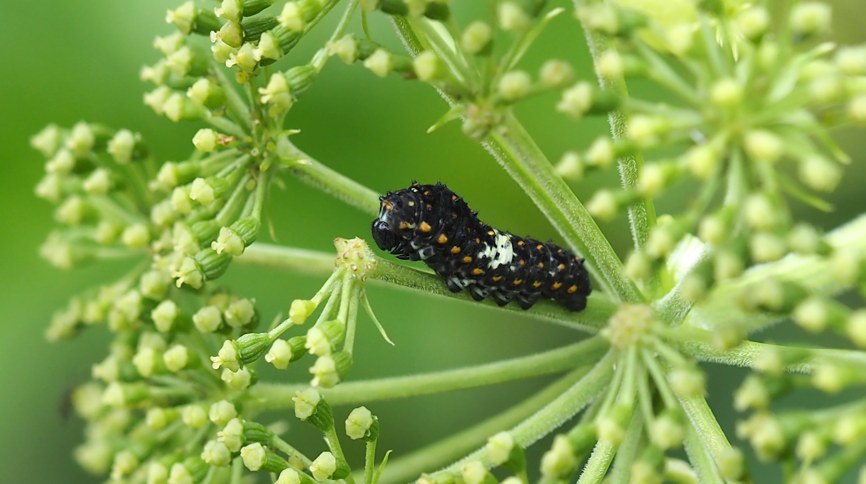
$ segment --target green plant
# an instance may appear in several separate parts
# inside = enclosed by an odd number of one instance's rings
[[[840,345],[866,347],[866,313],[842,297],[866,290],[866,219],[859,217],[825,235],[791,217],[787,203],[791,197],[825,210],[828,204],[812,192],[832,192],[848,159],[827,134],[837,124],[866,122],[866,48],[829,45],[830,8],[818,2],[774,5],[728,1],[670,2],[577,2],[573,9],[539,0],[489,2],[468,21],[456,21],[446,1],[226,0],[218,4],[185,3],[166,16],[178,31],[155,41],[164,58],[141,72],[155,86],[144,102],[169,119],[207,124],[192,139],[196,149],[186,161],[158,163],[138,134],[82,122],[69,130],[50,126],[32,140],[49,161],[36,193],[58,205],[56,214],[63,227],[50,235],[42,253],[59,267],[122,257],[141,261],[120,280],[78,296],[51,321],[48,338],[63,339],[90,325],[105,324],[114,337],[109,353],[72,397],[76,410],[88,423],[87,438],[75,455],[86,469],[115,478],[156,482],[240,482],[246,471],[267,471],[279,483],[335,479],[350,481],[525,482],[540,469],[540,480],[584,482],[749,481],[743,453],[728,442],[735,429],[722,429],[704,399],[705,375],[698,362],[716,362],[754,369],[733,398],[736,408],[753,412],[736,429],[760,458],[780,462],[786,480],[830,483],[861,463],[866,452],[866,400],[852,392],[842,403],[811,410],[777,408],[773,401],[795,390],[814,388],[827,393],[863,388],[866,359],[862,350],[799,344],[770,344],[749,339],[768,326],[796,324],[808,331],[841,334]],[[295,146],[283,118],[334,57],[384,76],[398,75],[433,86],[450,107],[432,129],[458,121],[466,135],[482,144],[525,192],[571,248],[585,256],[597,286],[585,311],[574,314],[550,303],[537,305],[524,315],[574,328],[590,337],[546,353],[440,373],[341,383],[352,366],[360,308],[378,324],[363,289],[372,280],[455,298],[434,275],[374,256],[362,239],[337,240],[337,263],[327,254],[257,242],[270,184],[292,175],[373,216],[378,212],[377,193],[327,167]],[[544,391],[481,424],[405,458],[377,454],[379,420],[365,407],[355,408],[344,425],[335,421],[329,405],[356,405],[562,372]],[[612,134],[551,164],[511,108],[536,93],[560,92],[556,110],[578,119],[607,114]],[[287,315],[261,319],[253,299],[238,296],[213,284],[235,262],[331,274],[314,296],[293,301]],[[586,33],[599,82],[580,81],[567,61],[551,59],[534,78],[517,66],[542,30],[552,21],[572,23]],[[290,409],[321,432],[328,450],[314,458],[262,417],[265,411]],[[330,39],[307,64],[286,66],[281,59],[337,5],[344,11]],[[596,223],[626,210],[634,247],[624,265]],[[566,183],[588,173],[616,167],[622,186],[599,190],[583,205]],[[367,15],[388,15],[407,51],[393,53],[366,33]],[[694,202],[681,212],[656,217],[653,200],[667,196],[685,179],[695,186]],[[259,380],[259,366],[282,368],[310,360],[310,384]],[[643,78],[669,92],[665,101],[647,100],[627,90],[627,82]],[[365,464],[354,475],[342,447],[347,437],[366,442]],[[552,432],[557,434],[540,463],[527,462],[522,450]],[[316,315],[308,330],[295,329]],[[468,455],[452,463],[455,449]],[[359,17],[361,29],[348,33]]]

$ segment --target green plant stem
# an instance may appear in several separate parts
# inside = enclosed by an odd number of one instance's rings
[[[250,109],[238,93],[233,82],[230,81],[220,65],[213,63],[211,71],[225,94],[226,105],[229,112],[234,120],[242,124],[246,130],[251,130],[251,116]]]
[[[578,369],[566,376],[565,380],[577,376],[584,376],[566,388],[559,389],[555,399],[550,400],[541,408],[530,415],[526,415],[509,431],[517,444],[526,448],[554,430],[576,414],[594,400],[606,388],[613,370],[613,354],[609,352],[599,360],[589,372],[584,375],[585,369]],[[471,460],[480,460],[487,463],[486,449],[482,448],[445,467],[444,472],[451,472],[457,470],[464,463]],[[514,410],[524,407],[526,401],[503,413],[510,414]],[[494,432],[489,432],[481,438],[488,437]],[[476,439],[476,445],[481,443]],[[527,401],[534,400],[535,396]]]
[[[335,426],[331,426],[325,433],[325,441],[330,450],[339,461],[347,462],[346,457],[342,449],[337,431]],[[354,484],[355,480],[352,474],[346,476],[345,481],[350,484]]]
[[[617,445],[609,441],[604,441],[597,441],[577,482],[579,484],[590,484],[601,483],[614,456],[617,450]]]
[[[694,432],[699,436],[697,444],[702,447],[715,464],[719,462],[727,455],[731,455],[733,450],[712,411],[703,397],[687,398],[678,396],[679,402]],[[704,483],[704,472],[709,469],[695,468]]]
[[[651,199],[644,196],[637,196],[628,208],[628,217],[630,229],[635,249],[639,249],[646,244],[651,227],[655,225],[655,208]],[[627,104],[629,96],[627,86],[623,77],[612,79],[606,78],[598,72],[597,64],[601,54],[608,49],[609,42],[605,36],[588,28],[581,22],[591,56],[596,67],[597,79],[602,89],[614,92]],[[618,158],[618,169],[622,187],[626,190],[634,190],[637,184],[640,169],[644,163],[643,155],[639,151],[632,154]],[[625,138],[628,120],[624,112],[619,110],[608,113],[608,118],[612,139],[619,140]]]
[[[563,180],[555,172],[553,166],[512,113],[508,112],[503,115],[503,121],[481,144],[497,161],[529,197],[570,246],[586,258],[589,266],[594,269],[594,275],[602,284],[611,297],[620,301],[637,302],[643,299],[637,288],[625,275],[621,261],[591,216]],[[424,34],[416,31],[409,22],[398,17],[392,17],[398,34],[411,55],[417,55],[429,41],[425,41]],[[440,90],[439,94],[451,106],[456,105],[456,100]]]
[[[607,477],[610,482],[629,482],[632,465],[637,460],[639,452],[644,449],[646,443],[642,433],[644,429],[645,422],[642,413],[636,411],[632,417],[621,446],[617,450],[611,471]]]
[[[699,481],[697,482],[716,484],[721,484],[725,482],[722,478],[708,450],[701,442],[701,436],[697,432],[695,428],[691,426],[687,426],[683,444],[686,452]]]
[[[510,359],[481,365],[430,373],[345,383],[331,389],[323,389],[321,393],[331,405],[345,405],[416,396],[457,390],[556,373],[596,361],[607,347],[606,342],[597,336],[584,341],[538,354]],[[292,396],[298,391],[308,387],[304,384],[278,384],[262,382],[250,389],[250,405],[262,410],[284,409],[293,407]]]
[[[625,302],[639,302],[642,297],[633,282],[625,276],[622,263],[592,217],[561,178],[555,172],[553,167],[523,127],[512,114],[507,113],[501,130],[494,130],[482,144],[527,194],[569,245],[586,258],[588,265],[594,269],[593,275],[600,280],[613,298]]]
[[[747,341],[728,351],[720,351],[707,341],[709,337],[707,333],[700,335],[695,332],[687,332],[678,336],[675,342],[678,349],[687,355],[701,361],[724,364],[734,366],[754,368],[757,362],[763,353],[769,350],[777,351],[783,354],[810,354],[804,361],[788,365],[784,370],[794,373],[813,373],[816,364],[826,363],[835,364],[847,367],[857,367],[866,373],[866,352],[854,350],[848,350],[825,348],[797,347],[789,345],[778,345],[751,341]]]
[[[366,442],[365,451],[365,462],[363,480],[364,484],[373,484],[373,479],[376,468],[376,462],[375,458],[376,454],[377,440],[375,439]]]
[[[330,275],[334,270],[334,254],[317,251],[266,244],[257,242],[246,249],[243,255],[234,259],[235,263],[250,264],[278,268],[284,270],[314,275]]]
[[[416,478],[422,471],[431,471],[451,460],[459,458],[482,445],[487,438],[504,429],[514,426],[539,412],[553,400],[574,385],[578,385],[587,378],[588,368],[580,368],[562,377],[527,399],[490,418],[464,430],[390,462],[385,468],[383,475],[383,482],[406,482]],[[462,460],[435,474],[445,473],[458,468]],[[477,457],[478,451],[465,458]],[[519,441],[515,435],[515,441]]]
[[[271,439],[270,445],[274,446],[278,450],[284,453],[291,458],[296,458],[307,467],[313,462],[305,455],[287,442],[276,436]]]
[[[534,319],[553,323],[593,333],[605,326],[608,319],[615,311],[616,305],[598,293],[590,296],[586,309],[580,312],[572,312],[557,304],[549,301],[539,301],[529,310],[522,310],[517,305],[498,306],[491,301],[475,302],[466,292],[456,293],[450,292],[437,276],[385,260],[377,257],[377,266],[368,276],[368,281],[375,283],[383,283],[425,294],[459,300],[496,310],[524,316]],[[243,255],[235,259],[238,262],[291,270],[320,275],[330,274],[334,269],[334,256],[327,253],[256,243],[246,249]]]
[[[278,161],[300,180],[305,183],[324,192],[345,203],[373,216],[377,215],[379,211],[379,194],[332,169],[324,165],[294,146],[286,140],[289,147],[287,153],[280,153],[281,157]]]

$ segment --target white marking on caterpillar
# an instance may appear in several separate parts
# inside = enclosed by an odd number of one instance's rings
[[[484,244],[484,249],[479,253],[479,257],[485,257],[492,260],[488,263],[488,268],[495,269],[501,265],[509,265],[514,257],[514,252],[510,237],[494,229],[495,234],[494,239],[494,246]]]

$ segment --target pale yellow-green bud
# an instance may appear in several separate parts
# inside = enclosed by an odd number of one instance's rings
[[[574,74],[572,67],[565,61],[556,59],[552,59],[545,62],[542,66],[539,73],[539,78],[542,84],[550,88],[564,88],[572,79]]]
[[[515,1],[507,1],[499,4],[498,15],[498,21],[501,28],[507,31],[517,31],[527,29],[531,24],[531,19],[523,9]]]
[[[562,93],[562,98],[557,104],[556,109],[575,118],[579,118],[586,114],[592,106],[593,100],[593,89],[592,85],[584,81],[577,83]]]
[[[531,78],[526,72],[518,70],[505,73],[501,78],[497,87],[498,94],[506,101],[513,102],[521,99],[527,96],[531,90],[532,84]]]
[[[553,445],[543,456],[541,462],[541,472],[543,476],[550,478],[562,478],[569,475],[574,471],[578,464],[573,448],[567,437],[558,434],[554,439]]]
[[[596,62],[596,69],[600,75],[608,79],[619,79],[623,76],[624,70],[624,65],[623,60],[619,53],[612,49],[609,49],[601,54]]]
[[[745,37],[749,39],[756,39],[763,35],[767,30],[770,24],[770,16],[767,10],[760,6],[755,5],[745,9],[739,13],[736,19],[737,25]]]
[[[765,130],[754,130],[746,133],[744,141],[745,143],[745,149],[751,161],[759,162],[774,163],[778,161],[784,153],[784,143],[776,134]]]
[[[830,30],[832,18],[832,11],[829,5],[819,2],[804,2],[796,5],[792,8],[789,19],[792,30],[796,33],[803,35],[809,35],[826,33]]]
[[[591,199],[586,204],[586,209],[596,218],[602,220],[612,220],[617,214],[618,205],[615,194],[609,190],[603,189],[595,192]]]
[[[461,39],[461,44],[464,50],[471,54],[478,54],[485,50],[490,44],[492,37],[492,29],[487,23],[480,21],[474,21],[464,29]]]
[[[318,480],[325,480],[330,478],[337,468],[337,462],[335,456],[329,452],[322,452],[309,466],[310,471],[314,478]]]
[[[575,181],[583,178],[584,170],[580,155],[573,151],[569,151],[564,153],[555,167],[555,170],[558,175],[566,179]]]
[[[204,128],[197,131],[192,140],[192,142],[196,149],[202,152],[212,152],[217,148],[218,136],[214,130],[208,128]]]
[[[442,69],[441,62],[436,54],[430,50],[419,53],[418,55],[413,61],[413,65],[414,71],[419,80],[429,82],[440,78],[442,74]]]
[[[841,179],[842,173],[840,167],[836,164],[822,156],[818,155],[812,155],[806,157],[799,162],[799,177],[802,182],[810,188],[820,191],[826,192],[830,192],[834,190]]]
[[[393,68],[393,60],[391,55],[388,51],[381,49],[377,49],[368,58],[364,60],[364,66],[376,75],[383,78],[389,74]]]
[[[718,106],[723,107],[732,107],[738,105],[742,99],[743,93],[743,89],[738,80],[731,78],[725,78],[717,81],[711,86],[710,97],[711,101]]]
[[[589,165],[601,168],[606,168],[612,165],[616,159],[616,149],[612,140],[607,137],[600,137],[592,143],[586,153],[585,157],[586,161]]]

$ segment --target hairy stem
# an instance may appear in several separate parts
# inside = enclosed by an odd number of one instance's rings
[[[647,197],[642,196],[637,198],[628,206],[628,219],[633,242],[636,250],[646,244],[651,227],[655,224],[655,210],[652,200]],[[612,79],[606,78],[599,73],[597,63],[600,56],[608,47],[608,41],[603,35],[588,28],[582,23],[589,51],[596,67],[597,79],[602,89],[610,90],[616,93],[627,103],[628,91],[624,78]],[[621,184],[625,190],[632,190],[636,187],[640,169],[644,163],[643,155],[639,152],[632,155],[627,155],[619,158],[618,163]],[[611,111],[608,116],[611,134],[614,141],[625,137],[628,121],[624,111]]]
[[[386,466],[383,478],[385,482],[404,482],[417,478],[420,472],[433,470],[447,462],[465,455],[472,450],[482,445],[486,439],[498,432],[518,424],[541,412],[545,406],[572,386],[586,380],[588,368],[581,368],[566,375],[524,401],[510,407],[505,411],[466,429],[393,461]],[[460,463],[472,457],[477,457],[479,451],[444,469],[450,471],[459,468]]]
[[[581,342],[534,355],[521,357],[475,366],[424,374],[345,383],[331,389],[322,390],[322,394],[331,405],[354,404],[440,393],[555,373],[596,361],[608,345],[597,336]],[[293,404],[291,399],[295,392],[308,388],[307,384],[277,384],[261,383],[250,389],[250,397],[256,407],[262,410],[291,408]]]
[[[285,151],[280,153],[281,157],[280,163],[301,181],[330,195],[370,215],[374,216],[378,214],[379,208],[378,193],[326,166],[284,140],[286,142]]]
[[[560,391],[556,397],[542,408],[516,425],[510,432],[516,443],[524,447],[528,447],[560,426],[597,398],[608,385],[613,369],[613,354],[609,353],[594,366],[592,370],[568,388]],[[487,461],[486,449],[482,448],[445,468],[445,472],[459,469],[460,465],[469,460],[476,460]],[[568,376],[574,375],[585,370],[578,370]]]
[[[451,293],[437,276],[379,258],[377,258],[377,267],[368,276],[368,280],[375,283],[383,283],[426,294],[460,300],[474,304],[479,304],[495,310],[528,316],[533,319],[551,322],[593,333],[605,326],[608,319],[614,312],[616,306],[602,295],[592,295],[586,309],[580,312],[572,312],[555,303],[548,301],[540,301],[528,310],[522,310],[517,305],[498,306],[491,301],[476,302],[465,292]],[[242,256],[235,259],[240,262],[328,276],[334,269],[334,255],[319,252],[257,243],[249,247]]]

